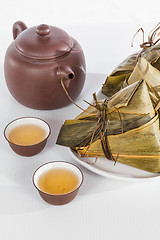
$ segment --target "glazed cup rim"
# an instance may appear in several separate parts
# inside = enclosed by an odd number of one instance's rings
[[[82,170],[74,164],[66,161],[52,161],[45,163],[38,167],[33,174],[32,179],[33,184],[36,189],[40,192],[49,196],[57,197],[62,196],[66,196],[73,193],[78,190],[81,186],[84,180],[84,176]],[[35,183],[34,178],[36,173],[39,169],[45,165],[50,164],[52,163],[66,163],[71,165],[75,167],[80,171],[82,178],[82,180],[81,180],[79,185],[72,191],[64,194],[53,194],[47,193],[38,188],[36,184]]]
[[[51,128],[49,124],[44,120],[40,118],[36,117],[19,117],[21,118],[17,118],[9,122],[4,129],[4,136],[5,138],[8,142],[9,143],[15,146],[21,147],[25,147],[27,148],[31,147],[36,146],[46,141],[49,137],[51,133]],[[11,124],[16,121],[21,119],[25,119],[26,118],[30,119],[34,118],[32,119],[37,119],[42,121],[48,126],[49,132],[44,140],[41,141],[35,144],[27,145],[20,145],[12,142],[7,138],[6,134],[6,130],[10,124]]]

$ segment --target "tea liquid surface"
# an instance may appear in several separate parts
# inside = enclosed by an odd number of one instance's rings
[[[45,130],[41,127],[37,125],[31,124],[24,124],[24,125],[16,127],[12,130],[11,131],[8,138],[13,143],[19,145],[31,145],[36,144],[44,140],[46,135],[46,134]]]
[[[62,168],[57,168],[55,169],[51,169],[42,174],[39,178],[38,185],[39,189],[46,193],[56,195],[65,194],[71,192],[77,188],[79,181],[79,180],[76,174],[72,171],[68,169]]]

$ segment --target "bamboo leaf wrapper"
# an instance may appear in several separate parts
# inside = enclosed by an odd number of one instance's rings
[[[159,83],[160,75],[159,71],[152,67],[143,57],[136,66],[133,72],[126,82],[127,87],[124,87],[107,100],[106,123],[107,128],[106,133],[112,155],[115,159],[119,153],[117,161],[147,171],[156,173],[160,172],[160,143],[159,120],[159,115],[155,108],[159,100],[152,88],[152,84],[156,90]],[[88,157],[105,157],[104,150],[101,145],[100,132],[104,130],[101,124],[98,125],[97,117],[99,113],[95,106],[90,106],[73,120],[66,120],[61,129],[57,140],[57,144],[69,147],[75,150],[81,155],[85,155]],[[97,103],[103,107],[105,101],[102,100]],[[122,122],[119,120],[121,115]],[[123,132],[122,129],[122,123],[123,125]]]

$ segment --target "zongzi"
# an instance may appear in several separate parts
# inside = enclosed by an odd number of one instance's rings
[[[160,24],[158,24],[150,33],[148,37],[148,41],[144,42],[139,46],[144,49],[140,52],[138,52],[127,57],[123,62],[119,64],[107,78],[102,88],[102,93],[106,95],[108,97],[112,96],[113,94],[120,90],[125,80],[126,82],[134,69],[136,65],[138,57],[140,56],[144,58],[154,67],[159,70],[160,70],[160,43],[158,43],[160,39],[160,38],[157,39],[159,32],[160,28]]]
[[[69,147],[82,156],[91,157],[106,157],[112,160],[115,160],[137,168],[151,172],[160,172],[160,140],[158,111],[157,113],[154,108],[149,89],[145,80],[141,78],[140,80],[132,83],[119,91],[107,100],[96,101],[73,120],[66,120],[61,129],[57,140],[57,144]]]

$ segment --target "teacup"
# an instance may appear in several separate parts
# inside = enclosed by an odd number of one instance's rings
[[[19,118],[12,121],[5,127],[4,131],[4,135],[9,144],[13,151],[20,155],[25,156],[32,156],[37,154],[42,151],[46,144],[49,136],[51,132],[51,129],[47,122],[39,118],[31,117],[21,117],[23,118]],[[24,143],[27,134],[29,134],[26,130],[25,134],[23,131],[22,133],[22,128],[24,132],[25,126],[30,127],[32,126],[32,130],[35,125],[35,128],[41,129],[42,132],[43,130],[43,139],[39,138],[39,140],[33,141],[34,137],[33,132],[30,136],[31,143]],[[21,138],[22,143],[20,142],[13,141],[11,138],[11,134],[13,133],[14,130],[14,138],[22,137]],[[15,132],[17,129],[17,133]]]
[[[50,204],[55,205],[63,205],[68,203],[72,201],[76,196],[83,182],[84,177],[82,172],[78,167],[71,163],[63,161],[54,161],[45,164],[41,166],[34,172],[33,177],[33,183],[35,187],[38,191],[43,200]],[[67,186],[68,183],[69,185],[68,179],[66,173],[62,173],[63,169],[65,171],[69,171],[76,176],[77,180],[76,184],[71,191],[71,186]],[[49,180],[49,176],[53,177],[51,178],[53,179]],[[65,188],[64,191],[63,192],[63,188]],[[62,175],[63,177],[63,182],[62,179]],[[63,183],[63,187],[62,189],[62,185]]]

